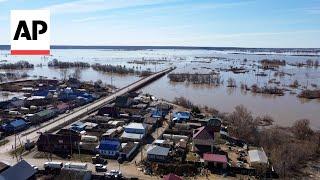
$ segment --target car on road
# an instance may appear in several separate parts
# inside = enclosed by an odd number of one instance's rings
[[[109,178],[113,179],[117,179],[120,178],[118,179],[122,178],[122,174],[121,171],[116,170],[112,170],[109,172],[105,173],[105,176],[108,180]]]
[[[106,172],[107,170],[107,166],[100,164],[96,164],[95,167],[96,172]]]
[[[31,165],[34,170],[36,171],[40,170],[39,169],[37,166],[33,165]]]

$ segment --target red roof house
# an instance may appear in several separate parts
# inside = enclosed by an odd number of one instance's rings
[[[226,155],[215,154],[209,153],[205,153],[203,154],[203,158],[205,162],[205,163],[209,164],[213,164],[214,167],[223,168],[225,169],[227,166],[227,161],[228,163]]]

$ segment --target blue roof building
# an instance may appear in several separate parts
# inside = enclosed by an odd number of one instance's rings
[[[121,149],[121,145],[120,141],[113,139],[105,139],[107,140],[102,140],[99,145],[97,149],[100,155],[107,156],[107,157],[111,157],[115,158],[118,157],[120,149]]]
[[[175,112],[173,115],[173,119],[171,119],[175,122],[189,121],[191,117],[191,116],[190,112],[183,111],[185,112]]]
[[[21,180],[32,179],[36,179],[35,177],[36,171],[33,167],[24,160],[22,160],[13,166],[9,168],[0,174],[0,179],[3,180]]]
[[[8,133],[18,132],[23,130],[27,127],[27,123],[23,120],[21,119],[18,119],[14,120],[6,124],[2,125],[3,130]]]
[[[166,113],[160,110],[156,109],[155,109],[151,111],[151,117],[156,118],[161,118],[167,115],[166,114]]]
[[[78,132],[85,130],[86,125],[84,123],[80,122],[75,122],[77,123],[72,124],[70,128],[71,129],[75,131],[79,131]]]
[[[33,96],[42,96],[47,97],[49,93],[49,90],[39,90],[35,92],[34,91]]]

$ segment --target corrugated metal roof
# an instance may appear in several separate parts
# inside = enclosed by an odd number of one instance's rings
[[[29,164],[24,160],[23,160],[6,170],[0,174],[0,179],[3,180],[25,180],[33,176],[36,172],[36,170]]]
[[[171,148],[167,148],[158,146],[155,146],[151,147],[149,150],[148,148],[147,154],[158,155],[164,156],[168,156],[170,149]]]
[[[144,136],[144,134],[140,134],[132,133],[123,132],[123,135],[122,133],[121,138],[134,139],[139,140],[143,138]]]
[[[212,162],[227,163],[227,159],[226,155],[215,154],[209,153],[204,153],[203,155],[203,159],[206,161]]]
[[[16,119],[16,120],[10,122],[10,124],[14,127],[24,126],[26,123],[25,121],[20,119]]]
[[[131,123],[126,126],[125,127],[125,128],[136,129],[146,129],[146,125],[142,123]]]
[[[264,163],[268,163],[268,159],[264,151],[262,150],[250,150],[248,151],[250,162],[253,163],[251,162]]]
[[[41,111],[35,114],[39,116],[41,117],[46,116],[47,116],[47,115],[55,113],[54,110],[50,110],[49,109]]]
[[[119,150],[120,146],[121,145],[119,141],[111,140],[103,140],[100,142],[99,149],[104,150]]]

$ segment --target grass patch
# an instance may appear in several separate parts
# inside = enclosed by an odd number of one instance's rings
[[[9,151],[11,152],[9,153],[13,156],[14,155],[18,155],[22,154],[25,150],[23,146],[20,146],[16,148],[16,150]]]
[[[8,143],[10,141],[6,139],[0,141],[0,146],[2,146]]]
[[[200,159],[199,155],[195,153],[189,152],[186,157],[186,161],[195,162],[201,161],[200,160]]]
[[[92,162],[92,157],[95,155],[82,154],[78,155],[80,154],[73,154],[70,160],[85,162]]]

